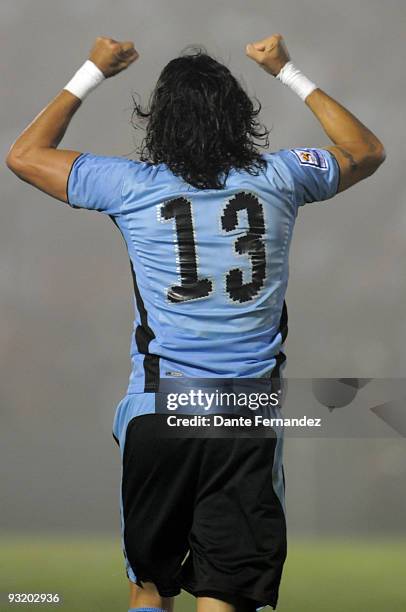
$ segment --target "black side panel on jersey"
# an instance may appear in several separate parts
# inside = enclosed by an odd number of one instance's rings
[[[155,338],[155,334],[148,324],[148,315],[141,295],[137,284],[135,271],[131,259],[130,261],[136,302],[140,317],[140,322],[135,331],[135,340],[139,352],[144,355],[144,369],[145,379],[144,392],[155,392],[159,390],[159,356],[149,352],[149,344]]]
[[[281,333],[282,343],[283,344],[287,338],[288,332],[288,315],[286,301],[284,301],[283,306],[280,322],[279,331]],[[276,363],[273,369],[271,374],[271,378],[279,378],[281,366],[286,362],[286,356],[283,351],[280,351],[276,357]]]
[[[134,331],[136,345],[139,353],[145,356],[143,364],[145,379],[144,392],[156,392],[159,388],[159,356],[149,352],[149,346],[151,341],[155,339],[155,335],[148,323],[148,314],[137,284],[135,271],[130,257],[130,265],[133,282],[135,298],[137,307],[140,317],[140,323]],[[125,242],[123,234],[114,217],[109,215],[113,222],[119,230]]]

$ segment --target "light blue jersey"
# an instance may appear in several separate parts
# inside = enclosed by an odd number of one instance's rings
[[[287,314],[284,300],[288,279],[288,258],[292,233],[299,207],[306,203],[329,199],[337,193],[340,168],[331,152],[319,149],[296,149],[263,154],[268,168],[256,177],[236,168],[230,172],[224,190],[198,190],[174,175],[165,164],[154,165],[117,157],[107,157],[84,153],[75,160],[68,181],[67,192],[69,204],[73,207],[100,211],[110,216],[121,232],[126,243],[133,273],[135,317],[131,346],[132,369],[127,393],[157,392],[160,377],[253,377],[276,376],[285,360],[283,346],[287,332]]]

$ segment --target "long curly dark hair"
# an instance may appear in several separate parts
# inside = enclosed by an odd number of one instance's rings
[[[269,130],[256,119],[262,107],[257,99],[257,108],[237,80],[226,66],[209,55],[204,47],[185,47],[178,58],[171,60],[163,69],[149,100],[149,109],[145,110],[135,100],[132,121],[135,128],[141,127],[135,119],[147,120],[146,134],[138,150],[140,160],[154,164],[164,163],[175,174],[191,185],[199,189],[223,189],[231,168],[243,169],[255,176],[267,165],[256,147],[268,148],[269,144]]]

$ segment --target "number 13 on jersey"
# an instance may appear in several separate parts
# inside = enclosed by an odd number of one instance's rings
[[[266,251],[264,241],[265,227],[263,206],[254,194],[240,191],[227,201],[223,209],[221,217],[221,229],[226,234],[238,228],[239,221],[238,212],[246,211],[248,222],[248,230],[243,236],[239,236],[234,243],[234,254],[239,255],[245,255],[251,260],[251,281],[243,283],[243,271],[237,267],[230,269],[226,274],[224,280],[227,293],[232,300],[237,303],[245,303],[254,299],[259,293],[264,284],[266,272]],[[194,227],[192,211],[192,202],[184,197],[179,197],[160,204],[160,220],[166,222],[172,221],[175,225],[176,241],[174,256],[177,260],[181,284],[172,286],[168,289],[167,296],[169,301],[173,303],[180,303],[209,297],[215,288],[211,279],[199,277],[198,262],[198,228]]]

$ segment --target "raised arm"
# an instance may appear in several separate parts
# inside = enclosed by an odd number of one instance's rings
[[[66,201],[66,189],[68,177],[74,160],[81,154],[77,151],[57,149],[73,116],[81,104],[83,98],[99,81],[119,73],[137,59],[138,55],[132,42],[121,43],[108,38],[98,38],[92,48],[89,58],[91,72],[81,69],[71,82],[73,92],[63,89],[26,128],[11,147],[6,159],[7,166],[22,180],[60,200]]]
[[[374,173],[385,160],[386,154],[383,145],[375,135],[344,107],[321,90],[317,89],[306,98],[306,103],[320,122],[324,130],[335,146],[326,147],[336,158],[339,164],[341,172],[339,191],[345,190]]]
[[[247,45],[246,52],[249,57],[253,59],[266,71],[292,87],[303,99],[319,121],[327,135],[335,145],[326,147],[336,158],[340,168],[340,182],[338,191],[342,191],[373,174],[383,162],[386,156],[384,147],[380,140],[349,111],[340,104],[310,82],[292,63],[285,44],[281,35],[278,34],[253,44]]]

